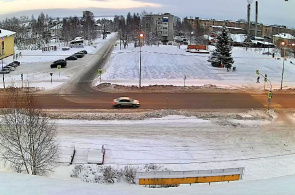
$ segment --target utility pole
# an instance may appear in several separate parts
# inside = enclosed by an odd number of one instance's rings
[[[283,61],[282,76],[281,81],[281,85],[280,89],[282,90],[283,86],[283,82],[284,72],[284,63],[286,55],[286,51],[285,46],[286,48],[286,44],[283,40],[283,42],[281,42],[282,47],[283,45],[283,50],[284,54]]]
[[[141,88],[141,71],[142,73],[141,66],[141,51],[142,43],[141,39],[145,38],[144,37],[144,34],[142,33],[140,33],[139,38],[140,50],[140,54],[139,59],[140,57],[139,62],[139,88]]]

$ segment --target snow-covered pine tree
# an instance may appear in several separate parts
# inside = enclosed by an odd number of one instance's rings
[[[217,39],[216,48],[211,55],[210,59],[212,66],[220,66],[220,63],[222,63],[224,67],[225,67],[229,70],[234,62],[233,58],[231,56],[232,53],[231,52],[232,50],[231,41],[227,28],[224,26],[223,26],[220,33],[218,35],[216,39]]]

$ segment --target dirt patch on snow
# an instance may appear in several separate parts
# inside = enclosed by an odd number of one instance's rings
[[[162,85],[157,85],[143,86],[140,88],[137,86],[132,85],[132,86],[119,85],[115,84],[107,83],[103,83],[96,86],[95,89],[99,90],[99,91],[111,93],[116,92],[128,92],[137,93],[135,92],[145,93],[143,92],[149,93],[153,92],[157,93],[161,92],[170,93],[196,93],[201,92],[214,93],[218,92],[219,93],[225,92],[223,93],[237,93],[241,92],[242,93],[243,91],[238,89],[234,89],[220,88],[215,85],[207,84],[209,85],[199,86],[186,86]]]
[[[73,112],[70,110],[47,110],[44,112],[48,113],[49,117],[53,119],[67,119],[90,120],[142,120],[152,118],[160,118],[171,115],[178,115],[190,117],[194,116],[200,119],[212,119],[225,120],[229,119],[246,120],[273,120],[274,118],[273,114],[271,114],[264,110],[232,110],[212,111],[188,110],[149,110],[139,111],[130,109],[130,110],[116,110],[115,111],[109,110],[96,110],[88,111],[82,110]]]

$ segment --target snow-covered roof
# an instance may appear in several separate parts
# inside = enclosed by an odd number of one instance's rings
[[[281,33],[279,34],[273,35],[274,37],[278,37],[284,39],[295,39],[295,37],[290,34],[286,33]]]
[[[0,37],[2,38],[3,37],[7,37],[15,34],[16,33],[8,30],[0,29],[1,33],[0,31]]]
[[[251,40],[252,43],[257,44],[259,43],[263,45],[275,45],[273,43],[262,41],[255,40]]]
[[[230,36],[234,42],[241,43],[243,43],[247,37],[247,35],[243,34],[230,34]]]
[[[243,28],[231,27],[226,26],[226,28],[230,29],[243,30]],[[215,28],[224,28],[221,26],[217,26],[213,25],[210,27]]]
[[[51,30],[62,29],[63,28],[63,24],[61,23],[59,24],[58,24],[52,27]]]

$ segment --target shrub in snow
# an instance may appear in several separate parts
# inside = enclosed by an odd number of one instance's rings
[[[135,181],[136,173],[138,169],[138,168],[130,166],[125,166],[122,172],[123,175],[125,180],[129,183],[134,184],[135,184]]]
[[[108,166],[104,168],[103,171],[103,178],[106,184],[107,183],[114,183],[119,181],[122,174],[118,171],[110,166]]]
[[[116,168],[111,166],[89,165],[76,165],[73,170],[71,175],[69,176],[79,178],[80,180],[85,182],[100,183],[116,183],[120,181],[127,181],[128,183],[135,184],[135,182],[136,172],[140,171],[141,172],[162,171],[169,171],[169,170],[161,166],[156,165],[152,164],[146,164],[146,165],[142,167],[126,166],[123,168]]]

